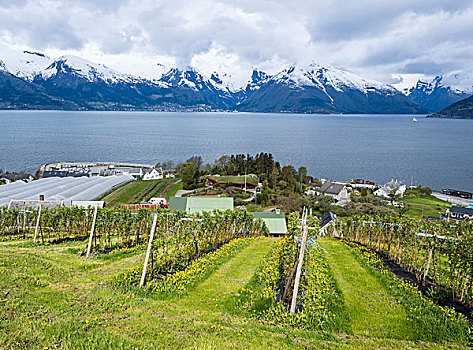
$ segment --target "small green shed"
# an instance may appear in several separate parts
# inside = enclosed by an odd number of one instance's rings
[[[233,198],[229,197],[171,197],[169,203],[169,210],[184,211],[188,213],[192,213],[217,210],[225,211],[226,210],[234,210],[233,202]]]
[[[269,237],[280,237],[284,236],[287,232],[287,227],[286,223],[285,214],[283,213],[278,214],[269,212],[251,212],[252,215],[263,220],[268,228],[269,230]]]

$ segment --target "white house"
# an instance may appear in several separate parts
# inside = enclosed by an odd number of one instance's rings
[[[130,175],[135,178],[138,179],[142,177],[144,173],[143,168],[131,167],[116,167],[115,170],[115,175]]]
[[[385,185],[374,192],[374,195],[381,197],[389,197],[392,192],[394,192],[394,195],[398,196],[403,197],[404,194],[407,188],[407,186],[403,184],[398,180],[397,179],[393,179],[388,182]]]
[[[349,201],[350,199],[349,193],[347,187],[343,184],[326,181],[318,191],[320,195],[325,195],[333,197],[337,202],[344,201]]]
[[[144,171],[143,180],[150,180],[163,179],[164,177],[162,168],[151,168],[153,169],[148,169]]]
[[[390,192],[389,194],[388,190],[383,187],[380,188],[374,192],[374,195],[380,197],[389,197]]]

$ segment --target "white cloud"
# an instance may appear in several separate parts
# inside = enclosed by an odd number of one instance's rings
[[[144,0],[139,1],[125,0],[25,0],[12,2],[0,0],[0,42],[15,47],[43,51],[52,56],[71,53],[102,62],[118,69],[150,77],[158,75],[157,62],[186,66],[194,63],[202,72],[224,69],[239,81],[244,81],[253,66],[273,72],[296,61],[313,60],[347,69],[373,79],[400,84],[399,77],[405,82],[415,76],[429,77],[454,71],[470,71],[473,57],[473,44],[470,37],[473,32],[473,5],[470,0],[440,0],[434,2],[430,0],[346,0],[342,2],[333,0],[256,0],[215,1],[205,0],[184,1]]]

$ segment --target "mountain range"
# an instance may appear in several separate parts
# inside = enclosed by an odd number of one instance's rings
[[[406,95],[430,112],[437,112],[449,106],[454,103],[473,95],[473,78],[458,73],[444,76],[437,76],[431,81],[427,81],[419,80],[414,87],[403,91]]]
[[[433,85],[429,83],[424,85],[419,82],[416,87],[402,93],[390,85],[366,79],[352,73],[326,65],[322,66],[314,62],[307,64],[296,64],[273,75],[254,69],[245,87],[235,87],[229,84],[226,76],[216,71],[207,77],[194,68],[183,69],[172,68],[155,79],[148,79],[119,72],[102,64],[90,62],[82,58],[70,55],[52,59],[41,53],[26,51],[0,51],[0,109],[60,109],[83,110],[149,110],[172,111],[210,111],[215,110],[261,112],[316,113],[358,113],[413,114],[440,110],[439,106],[427,101],[440,94],[448,101],[464,95],[439,83]]]

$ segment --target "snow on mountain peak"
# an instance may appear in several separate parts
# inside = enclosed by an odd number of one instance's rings
[[[230,82],[231,80],[231,75],[225,73],[221,75],[217,72],[211,73],[209,78],[197,69],[193,67],[188,67],[183,70],[175,67],[169,69],[167,72],[163,74],[159,80],[166,83],[190,88],[196,91],[214,88],[212,89],[228,92],[237,91],[238,89],[233,87]]]
[[[256,68],[253,68],[253,70],[249,81],[248,81],[246,89],[251,91],[258,90],[261,86],[263,84],[269,81],[272,77],[272,76]]]
[[[337,91],[342,92],[348,88],[362,91],[366,93],[373,90],[381,90],[385,92],[394,93],[398,91],[393,87],[376,81],[363,78],[353,73],[332,67],[328,65],[321,65],[315,62],[311,62],[306,65],[294,65],[289,68],[282,71],[273,78],[276,80],[291,85],[295,88],[302,88],[305,86],[312,86],[324,89],[330,87]]]
[[[124,74],[114,70],[102,64],[92,62],[77,56],[71,55],[65,55],[55,60],[45,69],[41,73],[42,79],[47,79],[55,75],[62,73],[72,72],[92,82],[100,80],[110,83],[126,82],[130,83],[138,79],[128,74]]]
[[[473,76],[463,72],[453,72],[443,75],[439,75],[435,77],[430,81],[418,80],[415,86],[409,89],[405,89],[405,93],[408,95],[415,91],[421,91],[427,95],[431,95],[435,91],[439,89],[445,89],[453,92],[457,94],[461,94],[466,93],[473,94]]]
[[[450,87],[450,89],[458,93],[466,93],[473,94],[473,73],[464,72],[456,71],[457,72],[452,72],[439,77],[443,85]]]
[[[0,58],[3,63],[3,69],[16,76],[30,81],[53,61],[47,56],[41,53],[26,51],[20,51],[12,50],[2,47],[1,50],[1,56]]]
[[[197,91],[202,88],[205,83],[202,74],[195,69],[190,67],[184,70],[175,67],[172,68],[161,76],[160,80],[165,82],[171,84],[179,86],[187,87]]]

